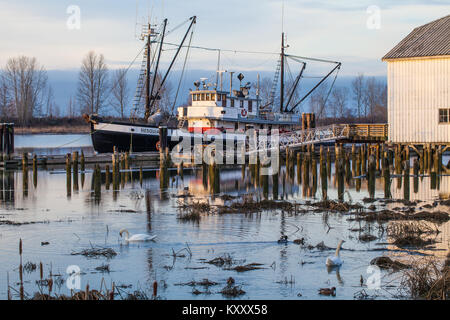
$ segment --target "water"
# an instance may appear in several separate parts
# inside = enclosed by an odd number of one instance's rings
[[[23,239],[23,264],[30,262],[37,264],[38,269],[30,273],[24,272],[24,289],[29,296],[38,291],[39,261],[43,263],[45,278],[51,272],[55,279],[68,280],[67,268],[73,264],[81,268],[81,289],[89,284],[91,288],[100,288],[103,279],[110,289],[111,284],[132,286],[121,293],[144,290],[150,295],[153,282],[159,281],[158,295],[163,299],[224,299],[220,292],[229,277],[233,277],[246,293],[237,299],[335,299],[318,295],[318,288],[336,287],[338,299],[351,299],[362,289],[378,298],[399,298],[398,286],[402,273],[381,272],[381,290],[370,290],[360,286],[361,275],[367,282],[369,262],[374,258],[383,255],[404,261],[427,254],[441,258],[446,255],[449,245],[450,222],[437,226],[441,232],[432,248],[404,250],[393,245],[377,223],[370,224],[348,220],[349,216],[331,212],[325,220],[323,212],[311,211],[305,214],[288,214],[277,210],[250,214],[203,214],[199,223],[185,222],[177,218],[179,201],[207,201],[216,205],[230,204],[217,196],[213,197],[203,181],[201,170],[185,170],[184,181],[176,177],[176,172],[172,169],[168,190],[160,190],[159,171],[145,170],[142,188],[137,171],[119,191],[107,190],[103,182],[100,201],[93,194],[92,172],[84,175],[84,185],[80,174],[78,191],[73,190],[69,198],[66,192],[66,174],[56,170],[38,171],[37,187],[33,186],[32,172],[28,173],[28,190],[24,192],[22,171],[2,174],[3,188],[0,193],[0,221],[31,222],[37,223],[18,225],[0,225],[0,299],[7,298],[7,273],[10,285],[18,290],[19,239]],[[241,169],[221,172],[221,193],[239,197],[238,202],[246,195],[253,194],[255,198],[261,198],[260,190],[256,190],[248,175],[242,180]],[[277,241],[282,234],[288,235],[290,240],[304,238],[307,244],[315,245],[322,241],[329,247],[335,248],[340,239],[346,239],[341,253],[344,263],[339,270],[327,270],[325,263],[327,256],[334,254],[334,250],[309,249],[292,243],[278,245]],[[426,200],[420,206],[450,194],[450,176],[443,176],[437,189],[431,189],[429,176],[420,180],[417,192],[413,192],[413,178],[410,179],[410,199]],[[278,193],[287,200],[302,203],[321,200],[320,177],[315,197],[303,197],[303,187],[288,179],[283,189],[281,173]],[[262,269],[242,273],[203,263],[228,253],[240,265],[251,263],[262,263]],[[92,259],[70,254],[92,246],[107,247],[115,250],[118,255],[109,260],[105,258]],[[156,242],[126,245],[119,237],[119,231],[122,227],[133,233],[146,233],[157,236]],[[220,284],[209,288],[210,294],[193,295],[191,286],[179,286],[175,284],[206,279]],[[361,190],[357,193],[353,179],[344,198],[361,203],[368,195],[367,182],[363,179]],[[328,197],[337,200],[337,189],[334,174],[328,181]],[[391,191],[394,198],[404,199],[403,184],[399,188],[394,178]],[[384,186],[381,178],[377,178],[375,198],[384,198]],[[369,232],[379,239],[366,243],[358,240],[359,235]],[[53,287],[59,293],[70,293],[64,282]],[[94,268],[109,263],[110,273],[101,273]],[[173,251],[186,255],[174,259]],[[438,206],[435,210],[448,211],[448,207]],[[188,245],[193,254],[191,258],[185,249]],[[403,207],[398,203],[391,203],[388,207]],[[359,228],[366,229],[362,233],[350,231]],[[181,198],[185,194],[191,194],[191,198]],[[206,291],[203,287],[197,286],[198,291]],[[50,242],[45,247],[40,242]]]
[[[15,135],[14,143],[15,145],[15,152],[20,153],[27,152],[39,155],[60,155],[82,150],[86,155],[90,155],[94,153],[94,151],[90,134],[28,134],[26,135]]]

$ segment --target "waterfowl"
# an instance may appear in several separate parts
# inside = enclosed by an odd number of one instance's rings
[[[288,241],[288,236],[284,235],[283,236],[282,235],[278,241],[278,243],[282,244],[283,243],[287,243]]]
[[[320,295],[335,296],[336,294],[336,288],[334,287],[330,288],[323,288],[319,289],[319,293]]]
[[[145,234],[137,234],[133,235],[130,237],[129,231],[125,229],[121,229],[119,233],[122,238],[124,233],[125,233],[125,241],[130,242],[140,242],[151,241],[155,239],[156,237],[157,236],[152,236]]]
[[[342,243],[346,242],[344,240],[340,240],[337,247],[335,254],[335,256],[329,257],[327,257],[326,261],[326,265],[329,266],[338,266],[342,265],[343,261],[343,260],[340,259],[340,251],[342,244]]]

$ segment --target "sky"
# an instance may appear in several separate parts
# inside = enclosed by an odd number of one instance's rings
[[[143,45],[136,37],[136,30],[140,28],[139,24],[150,16],[153,22],[160,24],[164,16],[169,20],[168,30],[172,30],[191,16],[198,16],[192,45],[225,49],[272,52],[279,52],[282,26],[286,34],[289,54],[324,58],[344,63],[340,74],[350,76],[362,72],[368,75],[381,76],[386,74],[386,65],[380,59],[414,28],[450,14],[450,0],[361,0],[357,1],[341,0],[284,0],[284,19],[282,13],[283,1],[279,0],[111,0],[20,0],[8,1],[0,0],[0,66],[4,66],[8,58],[19,55],[35,56],[47,70],[78,70],[83,56],[90,50],[104,54],[110,69],[129,66]],[[221,55],[221,69],[236,70],[273,70],[276,65],[277,56],[273,54],[241,54],[223,51]],[[191,50],[189,62],[189,68],[215,70],[217,63],[217,51]],[[72,5],[80,9],[79,29],[68,28],[67,23],[73,23],[73,11],[67,12]],[[168,41],[178,42],[188,26],[184,25],[168,36]],[[164,57],[166,64],[172,52],[168,51]]]

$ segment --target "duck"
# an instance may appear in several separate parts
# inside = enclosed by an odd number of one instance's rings
[[[122,238],[124,233],[125,235],[125,241],[128,242],[138,242],[153,241],[156,237],[157,236],[152,236],[145,234],[135,234],[130,237],[129,231],[125,229],[121,229],[119,233]]]
[[[320,295],[335,296],[336,294],[336,288],[334,287],[330,288],[323,288],[319,289],[319,293]]]
[[[284,235],[282,235],[278,241],[278,243],[283,244],[283,243],[287,243],[288,241],[288,236]]]
[[[326,261],[326,265],[330,267],[335,266],[340,266],[343,264],[343,260],[341,260],[340,256],[340,252],[342,244],[346,241],[343,240],[340,240],[339,242],[334,256],[327,257]]]

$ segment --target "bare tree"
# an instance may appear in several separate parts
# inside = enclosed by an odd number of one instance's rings
[[[385,82],[381,81],[377,81],[375,77],[371,77],[367,79],[367,80],[364,92],[364,108],[368,111],[367,115],[371,118],[372,122],[377,118],[376,113],[380,114],[380,111],[376,112],[377,109],[382,108],[386,108],[387,104],[387,87]]]
[[[345,117],[347,114],[347,107],[346,107],[348,99],[348,89],[345,87],[335,87],[331,95],[330,104],[332,115],[335,119]]]
[[[51,86],[48,87],[48,88],[46,100],[46,116],[50,117],[51,119],[54,115],[53,113],[54,111],[54,99],[53,90]]]
[[[71,95],[67,104],[67,114],[69,118],[70,118],[74,117],[75,113],[73,101],[73,99]]]
[[[106,65],[102,54],[96,55],[94,51],[90,51],[83,60],[79,76],[77,98],[81,112],[98,114],[102,108],[107,98],[109,85],[108,80],[108,69]]]
[[[11,113],[12,109],[10,96],[8,90],[5,79],[4,78],[3,71],[1,71],[0,78],[0,116],[2,119],[6,119],[11,117]]]
[[[364,75],[363,73],[359,73],[357,77],[352,81],[352,85],[353,99],[355,101],[357,114],[359,119],[363,115],[361,114],[364,104],[364,96],[365,80]],[[364,115],[367,116],[367,112],[365,112]]]
[[[11,104],[20,122],[24,124],[29,123],[34,116],[41,111],[42,105],[45,98],[45,94],[47,85],[47,74],[44,68],[38,64],[37,59],[23,56],[18,56],[20,57],[8,59],[4,73],[4,80],[11,99]]]
[[[328,104],[327,98],[328,98],[329,89],[327,85],[322,84],[322,85],[317,88],[311,95],[310,102],[310,112],[315,113],[316,115],[316,119],[318,120],[325,116],[326,114],[326,108]]]
[[[112,92],[113,96],[111,100],[111,103],[114,108],[119,114],[123,119],[126,106],[129,100],[129,92],[128,83],[126,77],[127,69],[119,69],[114,72],[112,79]]]

